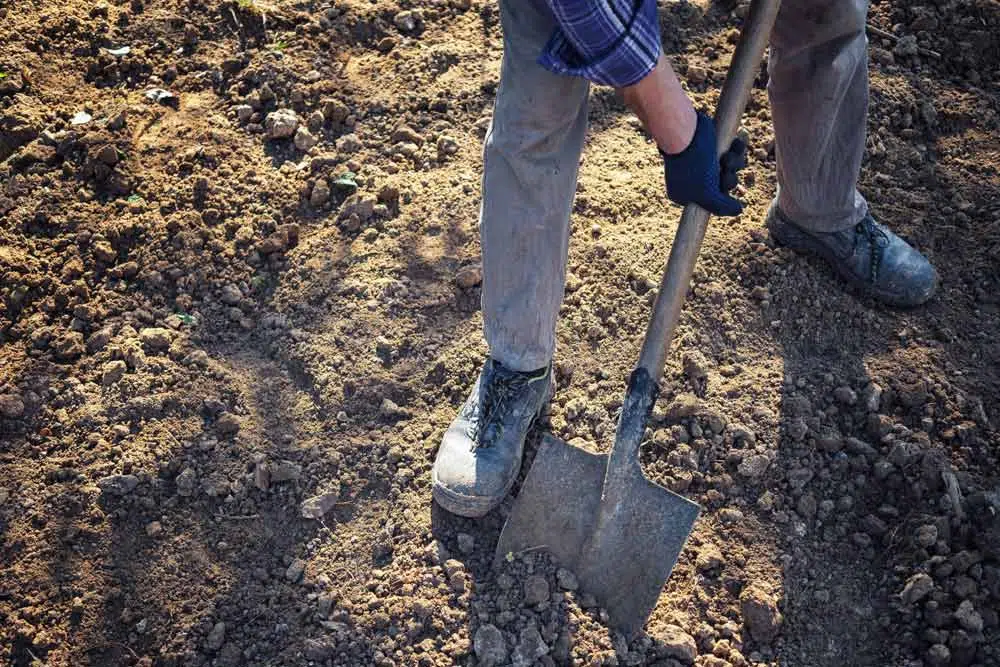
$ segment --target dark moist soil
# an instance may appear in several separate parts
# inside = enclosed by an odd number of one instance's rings
[[[745,121],[752,148],[741,191],[746,213],[711,226],[674,345],[642,461],[649,477],[704,505],[703,512],[644,634],[630,643],[607,629],[604,612],[540,551],[513,555],[493,570],[492,552],[511,501],[479,522],[452,518],[431,504],[429,472],[438,441],[482,364],[477,220],[481,145],[496,90],[502,44],[496,3],[478,0],[266,2],[20,0],[0,3],[0,587],[0,664],[13,666],[576,665],[994,666],[1000,664],[1000,485],[997,474],[1000,380],[1000,231],[998,103],[1000,7],[985,0],[875,3],[871,44],[872,102],[862,188],[877,216],[927,254],[941,271],[943,289],[928,306],[899,313],[854,295],[824,266],[774,246],[761,225],[775,186],[772,133],[762,73]],[[633,118],[609,90],[596,89],[574,215],[567,294],[558,331],[557,398],[529,439],[529,462],[544,430],[592,451],[606,451],[679,211],[664,200],[660,160]],[[727,9],[698,2],[662,6],[665,48],[700,106],[712,110],[747,5]]]

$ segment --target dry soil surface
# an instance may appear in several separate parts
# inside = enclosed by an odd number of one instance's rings
[[[861,188],[877,216],[931,257],[943,275],[941,294],[923,309],[895,312],[849,293],[828,268],[773,245],[761,224],[776,178],[763,70],[745,120],[752,156],[739,193],[748,206],[741,218],[711,224],[642,456],[648,476],[704,505],[703,513],[643,635],[629,642],[609,630],[595,601],[540,551],[516,554],[495,570],[491,555],[510,502],[479,522],[452,518],[431,503],[429,471],[440,437],[482,364],[477,219],[482,138],[489,122],[503,48],[496,5],[490,0],[0,0],[0,663],[13,666],[468,665],[929,666],[1000,665],[1000,495],[997,472],[1000,377],[1000,134],[1000,4],[986,0],[879,1],[871,9],[872,108]],[[529,440],[528,461],[545,429],[590,450],[605,452],[680,210],[664,200],[661,160],[614,93],[595,88],[574,216],[566,300],[558,330],[557,397]],[[674,1],[661,6],[665,48],[700,106],[712,110],[745,9]]]

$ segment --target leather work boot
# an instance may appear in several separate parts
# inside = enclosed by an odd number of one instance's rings
[[[818,233],[807,230],[786,219],[773,202],[765,220],[773,240],[801,253],[810,253],[825,259],[837,273],[849,283],[882,302],[891,306],[910,307],[923,304],[935,293],[939,280],[936,270],[922,254],[886,227],[876,222],[870,213],[852,228],[832,233]]]
[[[478,379],[456,417],[444,435],[432,469],[433,497],[442,508],[454,514],[476,518],[483,516],[495,507],[506,497],[520,469],[525,438],[530,427],[552,395],[550,366],[531,372],[519,372],[507,369],[495,360],[487,359]]]

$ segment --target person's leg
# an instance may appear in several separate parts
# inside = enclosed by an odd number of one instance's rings
[[[783,0],[772,36],[769,58],[769,93],[775,130],[778,192],[766,219],[775,240],[798,251],[820,255],[850,284],[890,305],[911,306],[922,304],[934,294],[938,281],[937,273],[924,256],[873,218],[857,186],[865,144],[868,101],[868,80],[866,24],[868,0]]]
[[[587,122],[588,83],[584,79],[555,75],[535,62],[556,25],[543,0],[501,0],[500,8],[504,39],[504,53],[493,118],[484,146],[484,173],[480,220],[483,266],[482,302],[485,336],[493,358],[512,370],[529,371],[548,365],[552,358],[556,320],[563,296],[570,216]]]
[[[480,225],[483,261],[483,320],[490,356],[461,410],[444,435],[432,469],[433,497],[449,512],[472,517],[482,516],[503,501],[518,473],[528,428],[549,397],[555,326],[563,295],[570,215],[587,121],[588,84],[585,80],[554,75],[535,63],[556,24],[542,0],[499,0],[504,39],[504,53],[493,118],[484,146],[484,172]]]
[[[867,42],[865,30],[868,3],[864,0],[785,0],[780,8],[771,40],[768,89],[774,122],[778,183],[777,205],[781,213],[807,229],[818,232],[832,232],[848,228],[862,220],[867,212],[867,204],[856,188],[865,146],[868,94]]]

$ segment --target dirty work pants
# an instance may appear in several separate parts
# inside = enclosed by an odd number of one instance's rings
[[[588,81],[551,73],[535,62],[556,24],[543,0],[499,0],[504,42],[500,81],[491,125],[485,141],[480,226],[483,261],[483,326],[491,356],[509,368],[524,371],[543,367],[553,359],[555,324],[563,296],[571,210],[587,124]],[[863,218],[868,207],[856,187],[864,147],[868,97],[867,47],[865,25],[868,3],[864,0],[784,0],[771,38],[768,89],[776,138],[778,208],[786,217],[813,231],[830,232],[848,228]]]

